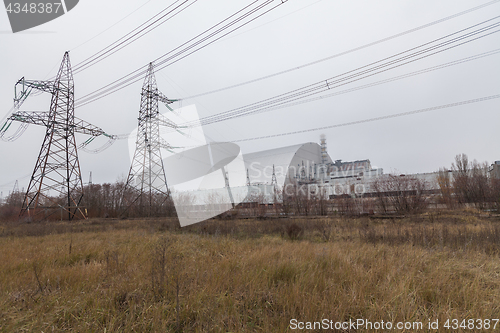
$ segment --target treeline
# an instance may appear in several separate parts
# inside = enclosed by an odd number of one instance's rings
[[[427,181],[411,175],[384,175],[371,182],[372,192],[361,195],[346,195],[334,197],[335,209],[341,213],[351,215],[370,212],[408,214],[422,213],[431,208],[444,208],[453,209],[468,206],[481,210],[500,210],[500,179],[491,176],[489,163],[484,162],[470,161],[467,155],[461,154],[456,156],[450,168],[441,168],[437,173],[435,179]]]
[[[279,216],[305,216],[339,214],[350,215],[381,213],[414,214],[423,212],[430,208],[445,208],[452,209],[465,206],[472,206],[481,210],[498,210],[500,206],[500,180],[491,176],[488,164],[469,160],[466,154],[456,155],[456,157],[450,168],[441,168],[431,184],[415,176],[407,175],[384,175],[367,181],[365,185],[370,186],[370,192],[357,194],[354,187],[342,193],[331,195],[322,187],[315,184],[302,184],[292,179],[284,189],[276,189],[270,201],[269,196],[257,194],[250,197],[231,211],[220,215],[224,218],[241,216],[256,217]],[[81,206],[89,217],[111,218],[130,217],[159,217],[176,216],[176,210],[169,194],[144,194],[140,197],[139,192],[126,186],[122,180],[114,183],[91,184],[84,187],[84,198]],[[17,219],[24,199],[24,193],[14,192],[9,195],[0,206],[0,221]],[[62,215],[56,213],[52,218],[57,219]],[[64,202],[64,198],[60,197],[61,206]]]
[[[440,169],[438,176],[438,181],[442,202],[450,208],[454,208],[458,205],[472,205],[479,209],[499,209],[500,199],[500,179],[491,177],[490,172],[490,166],[486,162],[480,163],[475,160],[471,162],[466,154],[462,154],[456,156],[450,170]]]
[[[114,183],[92,184],[84,186],[84,196],[81,204],[81,208],[90,219],[96,217],[103,218],[152,217],[175,216],[175,208],[169,195],[166,194],[140,195],[140,192],[130,187],[125,188],[125,183],[120,180]],[[13,220],[17,220],[23,204],[25,193],[17,191],[10,194],[0,206],[0,221]],[[61,219],[60,209],[55,208],[52,213],[47,219]],[[61,196],[60,198],[52,198],[52,202],[59,202],[61,206],[65,205],[65,198]],[[41,202],[41,205],[54,205],[48,201],[47,203]],[[67,218],[65,213],[63,218]],[[50,214],[50,210],[46,213]]]
[[[471,206],[480,210],[500,210],[500,179],[491,176],[489,163],[484,162],[470,161],[465,153],[456,156],[450,168],[441,168],[434,179],[427,181],[416,176],[389,174],[366,180],[362,185],[371,188],[366,192],[357,193],[355,184],[345,187],[343,192],[328,195],[324,189],[315,185],[300,184],[291,179],[287,188],[277,191],[275,203],[271,205],[261,198],[260,205],[254,205],[252,210],[246,212],[258,217],[272,214],[305,216],[312,215],[326,215],[333,214],[354,215],[380,213],[417,214],[432,209],[446,208],[451,209],[467,206]],[[259,202],[259,196],[254,201]]]
[[[125,188],[125,182],[119,181],[112,184],[108,183],[102,184],[91,184],[84,187],[85,194],[83,203],[87,210],[88,217],[102,217],[106,218],[133,217],[152,217],[175,216],[175,208],[172,200],[169,194],[159,193],[145,193],[141,194],[138,190],[134,189],[129,186]]]

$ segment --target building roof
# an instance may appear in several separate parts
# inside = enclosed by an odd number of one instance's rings
[[[272,184],[273,164],[274,166],[277,183],[279,187],[283,187],[289,171],[290,167],[299,167],[303,165],[308,168],[321,163],[321,146],[316,143],[308,143],[251,153],[243,155],[244,162],[249,174],[251,184]],[[331,163],[331,157],[327,156],[328,162]]]

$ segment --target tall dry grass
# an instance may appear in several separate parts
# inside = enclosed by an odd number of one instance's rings
[[[486,240],[483,246],[479,236],[497,228],[498,220],[458,212],[444,216],[418,216],[416,220],[316,219],[208,222],[182,230],[175,226],[175,221],[145,220],[107,222],[100,220],[70,224],[46,224],[44,230],[40,225],[2,226],[0,241],[0,331],[79,332],[283,332],[288,330],[290,320],[314,321],[326,318],[336,321],[361,318],[376,321],[418,321],[479,318],[498,318],[500,313],[500,262],[498,257],[500,245]],[[460,245],[462,233],[472,235],[474,246]],[[292,224],[303,230],[298,237],[290,237],[287,231]]]

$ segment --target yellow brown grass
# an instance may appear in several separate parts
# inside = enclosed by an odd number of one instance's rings
[[[71,224],[24,225],[4,225],[0,242],[0,331],[155,332],[255,332],[283,332],[289,330],[289,322],[293,318],[303,321],[317,321],[326,318],[336,321],[362,318],[374,321],[419,321],[479,318],[499,318],[500,276],[499,246],[487,241],[481,246],[479,235],[496,229],[498,220],[475,217],[473,221],[456,220],[450,215],[430,218],[424,215],[415,220],[386,220],[321,218],[317,219],[252,221],[212,221],[182,230],[175,226],[175,221],[152,220],[116,221],[98,220]],[[287,229],[292,223],[303,230],[301,236],[293,240],[287,235]],[[459,243],[462,232],[472,237],[475,243],[468,246]],[[428,239],[440,230],[440,237]],[[165,253],[165,260],[159,260],[160,253]]]

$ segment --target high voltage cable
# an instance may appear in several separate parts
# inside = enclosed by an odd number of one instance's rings
[[[0,124],[2,124],[11,114],[15,108],[14,106],[9,109],[9,110],[3,117],[0,121]]]
[[[285,107],[289,107],[303,104],[323,99],[340,95],[372,87],[410,77],[426,73],[445,68],[463,63],[470,61],[475,60],[488,56],[498,54],[500,53],[500,49],[496,49],[479,55],[466,58],[444,64],[413,72],[391,78],[356,87],[333,93],[314,97],[309,99],[297,101],[293,103],[287,103],[286,105],[282,105],[257,111],[251,114],[257,114],[262,112],[266,112],[280,109]]]
[[[11,142],[15,141],[22,136],[30,124],[26,123],[22,123],[17,129],[15,133],[5,138],[6,130],[8,130],[10,126],[11,123],[6,123],[7,127],[6,127],[5,131],[0,131],[0,139],[5,142]]]
[[[12,113],[15,108],[16,107],[11,107],[11,108],[7,113],[0,121],[0,140],[4,141],[5,142],[11,142],[16,141],[19,137],[23,135],[27,128],[28,128],[29,124],[25,123],[21,124],[12,135],[6,137],[6,134],[12,124],[12,121],[7,119],[8,116]]]
[[[303,10],[316,4],[324,0],[318,0],[314,2],[299,8],[297,10],[293,11],[261,24],[254,27],[250,29],[248,29],[237,34],[231,36],[221,41],[226,41],[230,39],[235,38],[242,35],[252,31],[256,29],[258,29],[264,26],[275,22],[291,15]]]
[[[7,184],[8,185],[15,183],[16,181],[25,179],[33,175],[31,174],[33,173],[30,173],[25,175],[21,177],[20,177],[15,180],[2,184],[0,184],[0,188],[7,188]]]
[[[125,87],[138,81],[142,79],[143,75],[147,72],[147,66],[143,66],[144,70],[139,73],[138,72],[140,69],[133,72],[97,90],[92,93],[86,95],[79,99],[84,101],[82,103],[88,104],[86,100],[90,100],[95,97],[106,93],[114,89],[119,87],[124,84],[129,82]],[[189,46],[186,45],[207,33],[211,30],[215,28],[239,13],[245,10],[253,5],[259,1],[255,1],[250,4],[226,18],[222,21],[213,26],[194,37],[177,47],[158,58],[152,62],[156,62],[162,60],[160,64],[155,64],[155,70],[158,71],[156,68],[165,62],[161,59],[166,57],[172,53],[180,49],[181,51],[176,52],[176,55],[181,54],[187,50],[193,47],[193,45]],[[266,5],[275,0],[266,0],[268,1],[256,9],[259,9]],[[240,20],[248,15],[248,12],[236,19],[233,23],[237,20]],[[196,41],[194,46],[199,45],[200,41]],[[204,37],[201,42],[205,40],[208,37]],[[254,12],[256,10],[254,8],[250,13]],[[133,75],[133,76],[127,79],[129,75]],[[123,83],[119,81],[125,79]],[[183,46],[187,47],[181,50]],[[168,60],[172,59],[171,55]],[[220,32],[221,29],[217,30]],[[135,80],[132,82],[129,81]],[[205,45],[208,46],[209,44]],[[91,95],[94,94],[95,96]]]
[[[96,64],[129,45],[174,17],[198,1],[195,0],[182,8],[182,6],[189,2],[191,0],[186,0],[151,23],[147,25],[146,24],[171,7],[181,0],[177,0],[172,4],[153,17],[118,40],[95,54],[89,57],[75,66],[74,73],[75,75],[86,69]],[[173,14],[169,17],[166,17],[171,14]],[[145,24],[146,26],[141,29]],[[176,13],[175,11],[179,9]]]
[[[85,69],[92,66],[94,61],[99,60],[95,63],[102,61],[101,57],[110,52],[120,45],[127,42],[138,34],[157,23],[168,15],[173,12],[173,10],[163,15],[162,14],[170,8],[181,0],[176,0],[174,3],[168,6],[152,17],[137,27],[106,47],[97,52],[81,62],[75,65],[74,68],[80,72]],[[156,28],[167,21],[171,18],[181,12],[178,12],[171,17],[161,22],[156,26],[151,29],[131,42],[119,49],[121,49],[128,45]],[[147,26],[147,24],[153,20],[160,15],[162,16]],[[141,30],[135,34],[129,37],[128,36],[132,34],[140,28]],[[191,4],[181,10],[182,11],[191,5]],[[189,0],[183,2],[180,6],[185,3]],[[136,11],[145,5],[144,5],[135,10]],[[88,67],[83,68],[86,64]],[[142,29],[141,28],[146,25],[146,27]],[[173,9],[176,10],[179,6]],[[100,55],[101,52],[105,52],[104,53]],[[194,0],[195,3],[198,0]],[[127,17],[131,15],[130,13]],[[80,46],[86,43],[81,44]]]
[[[132,41],[129,41],[135,36],[157,23],[184,4],[188,2],[188,0],[167,13],[159,16],[180,1],[178,0],[171,4],[151,18],[107,47],[96,53],[75,66],[75,74],[99,62],[148,33],[167,21],[171,18],[190,6],[197,0],[182,9],[169,18],[160,23]],[[427,24],[386,38],[345,52],[338,54],[310,63],[264,77],[228,87],[213,91],[193,96],[187,97],[185,99],[199,96],[236,87],[279,75],[298,69],[309,66],[349,53],[389,40],[448,20],[465,14],[485,7],[500,1],[500,0],[494,0],[487,3],[470,9]],[[128,75],[131,75],[145,68],[144,66]],[[148,25],[146,25],[157,17],[161,17]],[[128,42],[129,43],[116,50],[116,48]],[[146,71],[142,71],[139,75],[144,75]],[[140,30],[139,29],[145,25],[147,26]],[[139,30],[137,33],[133,34],[136,30]],[[138,77],[133,76],[133,79]]]
[[[184,50],[160,62],[155,64],[155,70],[160,71],[173,64],[202,49],[207,46],[212,44],[231,33],[239,29],[245,25],[255,20],[261,16],[269,12],[279,6],[285,2],[282,2],[261,14],[253,18],[249,21],[240,26],[237,27],[212,40],[196,49],[184,55],[179,58],[175,58],[179,55],[209,39],[209,38],[214,36],[228,27],[234,24],[234,23],[229,24],[215,33],[211,34],[211,36],[204,38],[203,41],[196,42],[195,44],[188,47]],[[108,93],[103,96],[95,99],[96,100],[109,95],[143,79],[141,75],[140,77],[124,86],[114,90]],[[82,106],[89,103],[94,101],[93,99],[91,102],[85,102]],[[242,19],[238,19],[234,22],[240,21]],[[269,1],[273,2],[274,0]]]
[[[287,104],[286,107],[293,106],[310,102],[326,98],[340,95],[388,83],[414,76],[453,66],[475,60],[490,56],[497,54],[500,54],[500,48],[467,57],[459,59],[453,61],[430,67],[391,78],[356,87],[336,92],[331,94],[318,96],[310,99],[304,100],[299,101],[291,104]],[[128,139],[130,135],[130,133],[126,134],[122,134],[114,136],[117,140]],[[166,129],[161,131],[161,133],[165,134],[174,132],[170,129]],[[276,107],[276,108],[265,110],[265,111],[278,109],[283,107]]]
[[[271,78],[320,63],[329,60],[373,46],[423,29],[449,20],[466,14],[496,3],[500,2],[500,0],[495,0],[484,4],[458,13],[432,22],[379,40],[330,56],[302,65],[268,75],[240,83],[217,89],[182,98],[183,100],[195,98],[239,87]]]
[[[77,49],[91,41],[100,36],[123,21],[138,11],[152,1],[153,0],[148,0],[140,6],[124,17],[96,35],[87,40],[86,41],[71,49],[71,51],[73,51]]]
[[[268,0],[267,2],[255,9],[251,10],[251,13],[246,13],[225,26],[214,33],[211,33],[208,37],[204,37],[201,41],[197,41],[192,45],[188,46],[176,54],[155,64],[155,70],[159,71],[195,52],[209,45],[232,32],[253,21],[264,14],[274,9],[282,4],[282,2],[262,14],[255,17],[232,30],[215,39],[182,57],[158,69],[157,67],[194,47],[221,32],[267,5],[275,1],[276,0]],[[135,71],[130,74],[137,73],[129,78],[124,80],[124,82],[119,82],[121,79],[112,83],[118,83],[108,88],[111,84],[101,88],[94,92],[94,96],[92,93],[82,97],[79,102],[83,104],[78,104],[78,106],[82,106],[109,95],[141,80],[147,69],[145,69],[137,74],[138,70]],[[154,62],[160,60],[181,47],[196,39],[235,15],[234,14],[185,43],[164,55],[154,60]],[[122,79],[128,77],[126,76],[121,78]],[[250,5],[244,8],[247,9]],[[243,11],[241,10],[236,13]]]
[[[443,105],[422,109],[406,112],[372,118],[339,124],[332,125],[303,130],[271,135],[251,138],[229,141],[234,143],[258,140],[271,138],[292,135],[334,128],[349,126],[365,123],[406,116],[421,113],[444,109],[458,106],[481,102],[490,100],[500,98],[500,94],[479,98]]]
[[[184,56],[180,58],[175,59],[178,54],[174,55],[155,64],[155,70],[159,71],[175,63],[193,53],[199,50],[201,48],[198,48]],[[190,49],[198,45],[216,35],[221,32],[254,13],[258,10],[254,10],[252,13],[246,14],[243,17],[239,18],[213,33],[209,36],[204,38],[204,40],[196,43],[193,45],[188,47],[187,49]],[[211,41],[206,45],[202,46],[204,47],[216,42],[217,41],[231,33],[241,28],[243,25],[235,28]],[[282,2],[266,11],[252,18],[249,22],[245,23],[245,25],[253,21],[274,9],[280,5],[285,2]],[[261,5],[259,9],[263,8],[266,5]],[[275,0],[271,0],[269,3],[273,2]],[[168,61],[173,60],[172,62]],[[169,62],[168,64],[165,63]]]
[[[500,48],[492,51],[487,52],[474,56],[469,57],[432,67],[398,76],[364,85],[340,91],[330,94],[322,95],[318,96],[308,99],[304,99],[293,102],[294,103],[289,102],[283,105],[279,105],[267,108],[252,112],[252,114],[257,114],[276,110],[284,108],[303,104],[331,97],[337,96],[348,93],[353,92],[387,83],[422,74],[445,68],[463,63],[470,61],[475,60],[488,56],[500,53]]]
[[[492,20],[491,19],[457,32],[424,44],[378,61],[358,68],[316,83],[270,98],[235,109],[214,115],[202,118],[202,124],[207,124],[212,120],[219,119],[222,117],[227,117],[236,115],[240,115],[245,112],[248,112],[256,108],[265,106],[309,93],[318,93],[328,89],[339,87],[334,85],[347,80],[394,64],[433,50],[446,45],[466,38],[474,35],[497,27],[500,23],[495,23],[489,26],[481,28],[477,30],[456,38],[414,53],[385,63],[361,72],[330,82],[327,81],[358,71],[362,69],[416,49],[469,29],[476,26]],[[463,43],[453,46],[455,47],[463,44]],[[438,53],[438,52],[427,55],[428,56]],[[364,78],[374,75],[374,74],[363,77]],[[449,49],[448,47],[440,52]],[[349,83],[359,80],[349,81]],[[389,69],[395,68],[400,66],[396,66]],[[421,59],[424,57],[416,59],[417,60]],[[375,73],[377,74],[383,71]],[[473,39],[468,42],[475,40]]]
[[[418,60],[424,58],[422,57],[394,67],[380,71],[376,73],[372,74],[359,78],[334,86],[330,87],[326,83],[322,90],[312,92],[308,92],[308,94],[299,96],[300,95],[290,96],[294,98],[290,98],[274,103],[269,103],[266,105],[262,105],[258,108],[255,108],[250,110],[246,110],[246,112],[230,116],[224,118],[207,120],[202,118],[202,125],[206,125],[244,116],[257,114],[271,111],[283,108],[297,105],[328,97],[339,95],[341,93],[336,93],[328,95],[324,95],[306,100],[303,100],[304,98],[319,94],[319,93],[358,81],[365,78],[393,69]],[[384,80],[383,83],[392,81],[394,80]],[[189,124],[181,124],[188,127],[192,125]],[[370,87],[376,84],[369,84]],[[358,90],[360,89],[352,89],[354,90]]]
[[[244,13],[227,24],[223,25],[226,21],[254,5],[259,1],[257,0],[240,10],[183,44],[154,60],[155,64],[155,70],[160,70],[191,54],[200,50],[221,38],[253,21],[272,10],[282,5],[284,2],[280,0],[268,0],[254,8]],[[146,65],[101,88],[78,99],[75,103],[78,107],[88,104],[122,89],[142,79],[146,72]],[[267,6],[278,1],[278,4],[263,13],[250,18],[249,17],[257,13]],[[238,23],[240,24],[228,32],[216,38],[215,37]],[[173,56],[167,57],[174,52],[176,52]],[[248,18],[248,21],[241,22]],[[184,55],[180,58],[176,58],[182,55]]]
[[[399,58],[378,65],[368,69],[363,68],[379,63],[383,61],[408,52],[437,41],[437,40],[403,52],[376,62],[313,84],[251,104],[214,115],[205,117],[201,119],[202,126],[217,122],[239,117],[257,112],[262,109],[284,104],[313,95],[375,75],[410,63],[445,51],[487,36],[500,31],[498,30],[473,38],[473,36],[483,33],[500,26],[500,23],[495,23],[490,25],[443,42],[441,43]],[[445,48],[444,47],[461,41],[468,38],[471,38],[462,42]],[[361,69],[365,70],[354,74],[350,74]],[[191,126],[187,123],[182,126]],[[446,36],[447,37],[456,34],[456,33]],[[349,74],[348,77],[341,77]],[[461,31],[472,28],[470,27]]]
[[[137,70],[85,96],[76,101],[77,107],[85,105],[118,91],[136,82],[140,81],[146,72],[146,65]],[[468,10],[416,28],[387,38],[379,41],[374,42],[346,52],[330,57],[331,58],[335,57],[355,51],[387,40],[392,39],[405,34],[422,29],[429,26],[457,17],[500,1],[500,0],[495,0],[480,6],[475,7]],[[171,57],[154,66],[159,70],[163,69],[168,66],[185,57],[183,57],[164,66],[157,68],[167,61],[173,59]],[[159,60],[176,50],[176,48],[168,53],[156,59],[155,61]],[[225,36],[224,35],[196,50],[196,51],[208,45]],[[213,28],[212,27],[196,37],[190,40],[191,41],[202,35]],[[311,65],[318,62],[306,64],[305,66]],[[317,62],[323,61],[329,59],[326,58],[319,61]],[[236,29],[242,28],[242,25]]]

